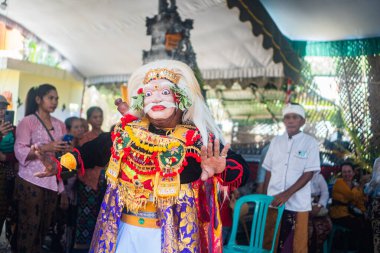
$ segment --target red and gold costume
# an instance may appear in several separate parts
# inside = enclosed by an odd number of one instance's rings
[[[219,185],[239,185],[242,179],[244,162],[239,163],[239,157],[236,161],[232,152],[227,158],[227,167],[225,172],[204,182],[198,178],[201,172],[200,163],[200,148],[202,144],[200,134],[193,125],[179,125],[173,129],[159,130],[150,125],[147,119],[137,120],[127,114],[116,128],[112,136],[113,142],[112,155],[107,172],[109,186],[98,218],[97,227],[93,239],[91,252],[114,252],[118,228],[120,220],[136,226],[161,228],[162,235],[161,252],[221,252],[221,230],[222,226],[219,213],[219,203],[217,197]],[[141,214],[156,213],[156,217],[150,218]],[[222,180],[230,179],[228,183]]]

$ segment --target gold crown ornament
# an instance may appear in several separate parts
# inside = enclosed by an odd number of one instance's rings
[[[157,69],[153,69],[149,70],[145,76],[143,83],[146,84],[153,80],[164,79],[165,79],[177,85],[179,81],[180,77],[180,75],[171,70],[164,68],[159,68]]]

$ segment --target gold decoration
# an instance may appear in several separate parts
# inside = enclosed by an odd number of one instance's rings
[[[180,188],[180,177],[179,173],[176,173],[176,175],[171,177],[164,177],[159,173],[161,172],[157,172],[156,175],[154,185],[154,196],[156,201],[164,201],[166,205],[172,205],[178,197]]]
[[[147,189],[146,189],[141,185],[142,186],[137,186],[136,184],[120,180],[119,189],[121,199],[123,204],[127,211],[129,211],[136,214],[137,213],[141,210],[146,208],[151,192],[151,190]]]
[[[159,69],[155,69],[149,70],[145,76],[143,83],[146,84],[153,80],[164,79],[165,79],[177,85],[180,79],[180,75],[179,75],[172,71],[168,69],[164,68],[157,68]]]
[[[112,155],[110,160],[106,171],[106,175],[109,183],[114,186],[115,186],[118,181],[119,171],[120,173],[121,157],[123,156],[123,152],[120,152],[119,154],[120,158],[119,159],[115,159]]]
[[[191,182],[187,184],[181,184],[180,191],[177,203],[179,203],[173,208],[169,208],[165,215],[166,215],[165,220],[166,225],[164,230],[165,235],[162,242],[163,253],[184,252],[196,252],[199,248],[200,239],[198,229],[203,229],[198,226],[197,207],[195,203],[190,204],[189,199],[194,198],[195,196]],[[185,210],[182,209],[183,206],[187,206]],[[180,213],[180,218],[177,217],[178,213]],[[220,251],[214,251],[217,252],[222,252]]]
[[[153,134],[143,129],[134,128],[134,129],[126,125],[125,130],[128,133],[129,137],[136,146],[142,149],[151,153],[154,152],[166,152],[166,151],[176,147],[180,146],[180,142],[171,138],[165,137],[163,137],[159,135]]]
[[[120,138],[113,142],[120,160],[111,159],[107,173],[109,181],[113,181],[117,175],[117,185],[120,192],[120,197],[124,207],[129,211],[136,213],[144,209],[147,203],[151,201],[159,207],[171,205],[178,200],[180,185],[180,174],[187,151],[189,152],[200,155],[200,149],[195,146],[186,146],[188,131],[196,131],[196,127],[188,125],[178,125],[173,129],[166,129],[168,136],[159,135],[148,131],[149,122],[146,118],[140,121],[132,122],[122,128],[116,128],[116,132],[120,132]]]

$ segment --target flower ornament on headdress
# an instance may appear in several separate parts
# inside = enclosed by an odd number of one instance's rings
[[[175,72],[166,68],[159,68],[155,69],[152,69],[147,72],[143,81],[144,86],[145,85],[154,80],[158,80],[163,79],[167,80],[174,84],[171,88],[175,96],[175,101],[178,105],[178,108],[183,111],[187,110],[192,104],[184,90],[178,87],[179,79],[180,81],[181,76]],[[134,101],[131,107],[133,109],[139,111],[143,110],[144,106],[144,99],[145,95],[143,91],[143,88],[139,88],[137,92],[137,96],[131,97]]]
[[[175,96],[175,101],[178,105],[178,108],[183,111],[184,111],[191,107],[192,104],[185,92],[184,90],[176,86],[174,86],[170,89],[174,92]]]
[[[143,91],[143,88],[139,88],[137,92],[137,96],[133,96],[132,99],[135,101],[132,104],[131,109],[136,110],[134,111],[139,111],[143,110],[144,106],[144,99],[145,95]]]

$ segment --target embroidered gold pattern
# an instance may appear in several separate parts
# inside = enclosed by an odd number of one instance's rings
[[[127,210],[136,213],[144,208],[149,199],[154,201],[157,207],[171,205],[175,202],[178,197],[180,186],[180,174],[184,166],[185,158],[187,154],[198,156],[200,155],[200,149],[192,145],[186,145],[187,141],[187,132],[190,130],[196,134],[198,133],[195,127],[187,125],[180,125],[169,131],[167,136],[162,136],[148,131],[149,123],[145,118],[143,120],[125,125],[124,129],[120,128],[115,129],[119,133],[114,141],[114,145],[115,155],[111,160],[107,173],[109,181],[114,182],[116,174],[120,175],[117,180],[119,184],[120,198],[123,205]]]
[[[194,193],[190,184],[182,184],[177,201],[175,206],[164,206],[164,211],[160,214],[166,217],[161,217],[165,222],[165,237],[163,238],[162,253],[186,252],[199,252],[199,241],[200,239],[199,234],[197,214],[196,206],[189,200],[194,198]],[[185,209],[180,209],[185,206]],[[180,221],[178,226],[179,219]]]

